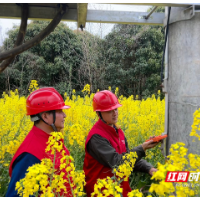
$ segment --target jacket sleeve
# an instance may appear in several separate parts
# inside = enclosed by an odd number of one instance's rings
[[[148,173],[149,171],[153,166],[153,164],[152,166],[150,162],[149,164],[146,160],[143,159],[140,159],[141,157],[145,157],[146,155],[146,154],[143,156],[144,152],[145,153],[142,147],[142,145],[140,145],[130,150],[129,151],[128,144],[126,137],[125,140],[126,148],[128,152],[131,151],[135,152],[136,150],[138,157],[135,164],[134,169],[133,171],[136,172],[143,172]]]
[[[142,172],[149,173],[149,170],[153,167],[150,162],[149,164],[146,160],[142,159],[140,160],[137,162],[136,162],[134,167],[133,172]]]
[[[125,143],[127,152],[129,153],[130,151],[135,152],[137,153],[138,157],[136,161],[137,163],[141,158],[146,156],[145,152],[142,147],[142,145],[140,145],[130,150],[129,151],[128,143],[126,137],[125,138]]]
[[[28,167],[41,162],[40,160],[31,154],[27,153],[22,153],[15,161],[13,164],[13,167],[11,179],[7,190],[6,197],[19,197],[16,190],[15,189],[16,184],[19,180],[24,178],[25,177],[25,173],[27,173],[27,171]]]
[[[121,154],[117,153],[115,149],[112,146],[107,139],[104,138],[97,134],[96,134],[92,136],[87,145],[87,150],[90,155],[100,163],[105,166],[112,168],[121,164],[122,160],[122,156],[127,152]],[[139,148],[137,154],[138,152],[138,156],[137,160],[139,160],[146,155],[143,149]],[[125,138],[125,143],[127,147],[127,142]]]
[[[87,150],[90,155],[100,163],[105,166],[112,168],[121,164],[122,162],[122,156],[126,153],[124,153],[120,154],[116,152],[116,151],[112,146],[107,139],[104,138],[97,134],[93,135],[87,145]],[[127,140],[125,137],[125,142],[127,153],[131,152],[129,151],[137,152],[138,157],[135,164],[133,172],[139,171],[137,172],[143,172],[148,173],[149,171],[153,166],[145,160],[144,160],[140,158],[145,157],[145,153],[142,147],[142,145],[140,145],[130,150],[129,149]]]

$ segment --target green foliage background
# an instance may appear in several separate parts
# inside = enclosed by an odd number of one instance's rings
[[[85,84],[90,84],[92,93],[98,89],[103,90],[111,86],[113,91],[119,86],[119,95],[129,96],[132,95],[136,96],[140,99],[156,94],[158,90],[161,90],[160,74],[162,54],[164,42],[164,29],[160,26],[152,26],[130,25],[121,24],[115,25],[113,29],[105,38],[101,39],[97,36],[95,36],[86,31],[74,31],[68,28],[67,25],[61,22],[53,32],[39,44],[17,56],[15,60],[0,76],[0,93],[11,90],[18,89],[21,95],[27,95],[30,82],[33,79],[37,80],[40,86],[54,86],[63,96],[66,91],[70,96],[74,88],[79,95]],[[47,26],[49,22],[43,21],[32,21],[28,26],[24,42],[28,41],[36,35]],[[9,37],[4,42],[4,44],[0,51],[11,49],[14,45],[18,32],[18,27],[14,27],[8,32]],[[159,8],[157,12],[163,12],[163,8]]]

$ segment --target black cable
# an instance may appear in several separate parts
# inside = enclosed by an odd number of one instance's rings
[[[167,39],[168,35],[169,21],[170,15],[171,7],[168,7],[168,17],[166,30],[165,39],[165,43],[163,49],[163,54],[161,68],[161,84],[163,81],[163,67],[165,52]]]
[[[80,27],[83,32],[83,25],[81,23]]]

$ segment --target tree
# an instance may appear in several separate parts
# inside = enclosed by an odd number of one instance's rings
[[[29,11],[28,6],[28,4],[22,4],[21,9],[21,14],[22,12],[21,19],[21,24],[20,26],[18,35],[15,43],[14,46],[15,47],[22,45],[26,32],[28,16]],[[15,58],[15,55],[12,55],[14,56],[9,57],[3,61],[0,65],[0,73],[5,70],[6,67],[11,63],[12,63]],[[1,56],[4,52],[0,54]]]
[[[77,71],[80,66],[80,64],[83,54],[82,56],[81,46],[78,42],[77,35],[72,32],[64,23],[60,23],[52,33],[40,43],[27,51],[17,56],[13,64],[4,71],[4,78],[8,73],[9,77],[10,89],[14,89],[18,88],[21,94],[27,94],[28,90],[29,83],[31,79],[36,79],[40,86],[53,86],[57,89],[63,94],[66,92],[71,93],[72,89],[80,90],[80,88],[75,82],[77,78]],[[39,33],[43,28],[47,26],[48,22],[40,21],[32,21],[28,26],[25,38],[25,42],[29,40]],[[8,32],[9,38],[4,41],[4,48],[11,48],[16,37],[17,33],[17,27],[14,27],[14,29]],[[1,92],[5,89],[5,88],[1,88]],[[7,86],[6,90],[9,90]]]
[[[150,95],[157,92],[161,88],[160,78],[159,80],[163,45],[164,43],[164,32],[162,27],[156,26],[149,26],[127,25],[121,25],[116,25],[111,33],[106,37],[105,42],[105,47],[107,50],[107,67],[105,72],[106,76],[105,78],[108,84],[112,85],[113,88],[118,87],[121,94],[128,96],[133,94],[134,96],[139,95],[140,100],[141,99]]]
[[[86,84],[90,84],[92,93],[98,89],[102,90],[106,89],[110,86],[114,89],[119,86],[119,95],[123,95],[127,96],[132,95],[137,96],[141,99],[157,93],[157,90],[161,89],[160,74],[160,70],[164,40],[164,32],[163,27],[157,26],[125,25],[123,24],[115,25],[112,31],[103,39],[93,35],[86,31],[73,31],[67,27],[64,23],[60,23],[52,33],[39,44],[33,47],[27,51],[17,56],[11,66],[7,68],[3,74],[0,74],[0,92],[12,90],[18,88],[21,94],[27,94],[29,85],[31,79],[36,79],[40,86],[53,86],[63,95],[66,91],[70,96],[74,88],[78,94],[82,94],[81,91]],[[25,42],[30,40],[47,26],[48,22],[40,21],[32,21],[28,26],[25,38]],[[3,48],[6,50],[12,48],[16,39],[18,27],[14,27],[9,33],[9,38],[5,40]],[[163,9],[157,9],[158,12],[163,11]]]
[[[38,44],[39,43],[52,32],[59,23],[66,11],[66,5],[62,5],[62,7],[51,22],[48,25],[45,29],[44,29],[37,35],[29,41],[23,44],[21,43],[23,42],[26,31],[28,16],[29,11],[28,6],[28,4],[22,4],[21,7],[22,14],[21,17],[21,25],[20,27],[18,36],[13,49],[3,52],[0,55],[0,61],[3,61],[0,66],[0,73],[4,71],[7,66],[15,59],[15,56]]]
[[[82,49],[83,57],[81,61],[79,70],[78,71],[79,77],[78,82],[81,88],[83,88],[86,84],[90,84],[91,93],[92,92],[96,93],[97,89],[104,89],[104,82],[105,64],[105,60],[103,57],[103,40],[98,37],[93,35],[86,31],[82,32],[79,31],[78,34],[79,42],[81,45]]]

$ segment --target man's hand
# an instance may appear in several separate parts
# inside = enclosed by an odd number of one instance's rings
[[[156,168],[152,168],[149,170],[149,174],[152,176],[154,172],[158,171],[157,170]]]
[[[143,143],[142,146],[145,152],[148,148],[149,149],[154,147],[158,144],[160,143],[158,142],[154,142],[153,140],[149,140],[151,141],[145,142]],[[154,137],[156,136],[154,136],[152,137],[151,135],[150,139],[152,139]]]

